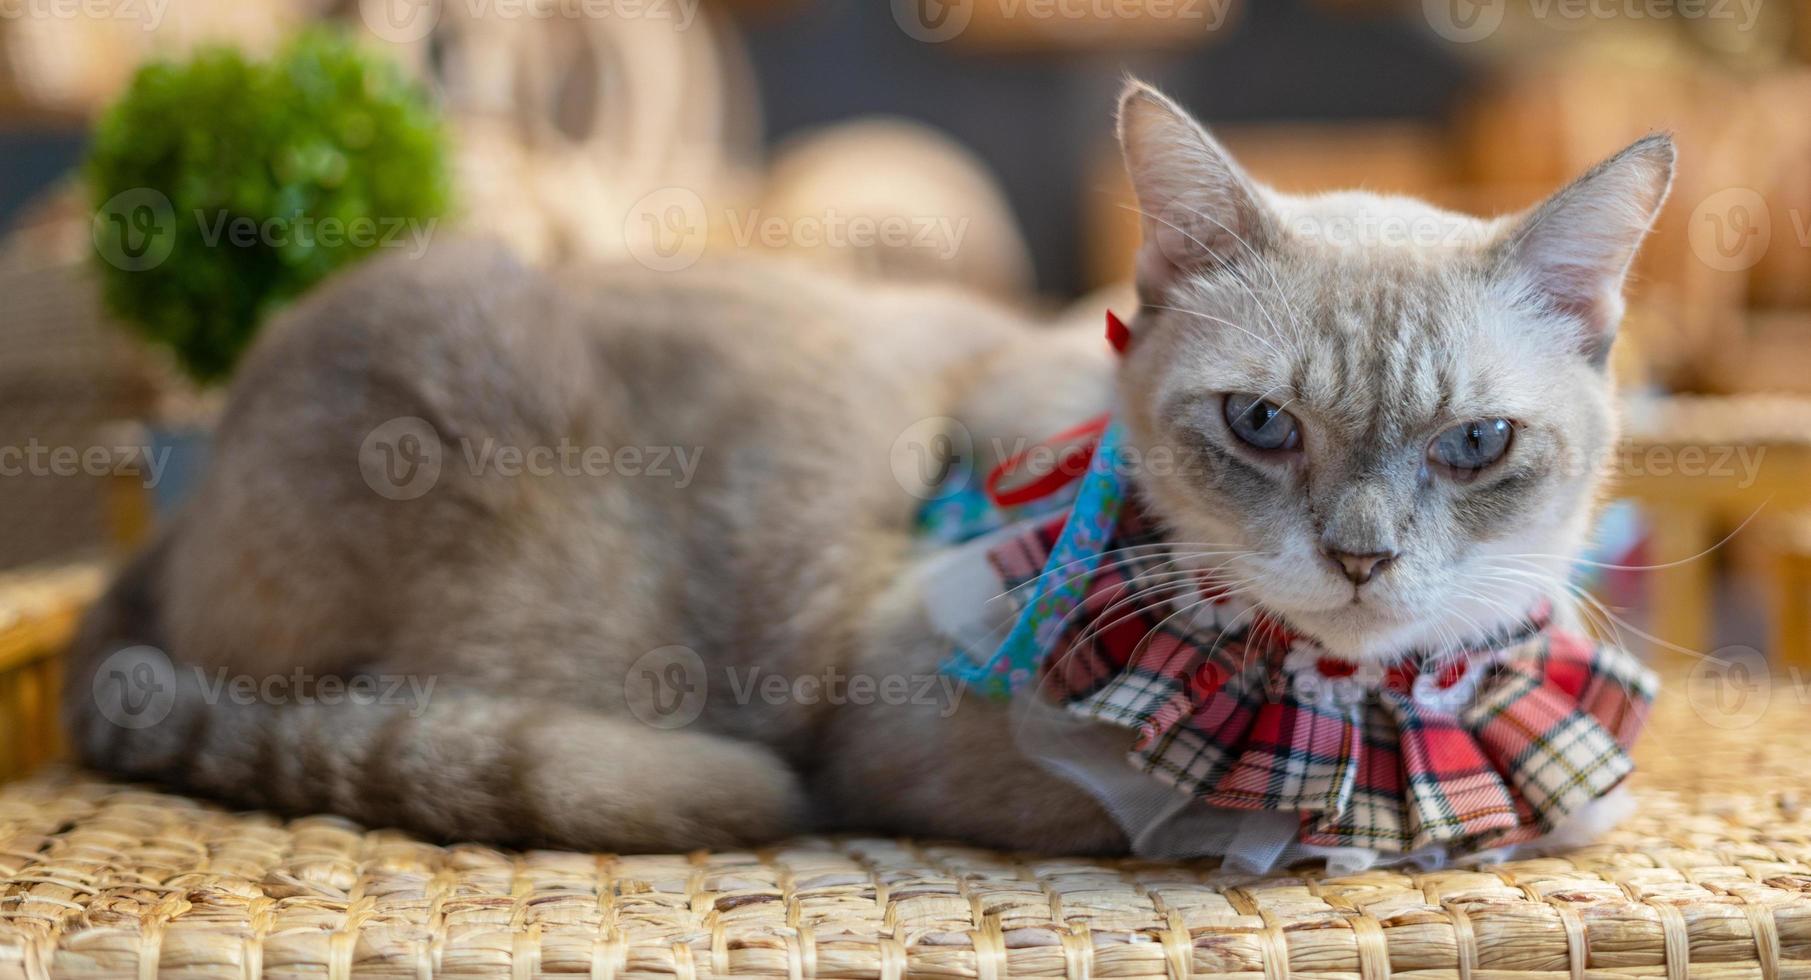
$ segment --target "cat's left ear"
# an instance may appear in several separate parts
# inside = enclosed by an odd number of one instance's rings
[[[1254,260],[1272,234],[1270,213],[1258,189],[1229,154],[1205,129],[1174,102],[1146,84],[1132,79],[1121,96],[1118,115],[1119,138],[1141,218],[1142,242],[1137,256],[1136,279],[1141,298],[1147,303],[1158,301],[1187,276]]]
[[[1584,354],[1601,363],[1606,358],[1625,307],[1622,291],[1625,277],[1641,242],[1654,223],[1672,183],[1676,151],[1669,135],[1657,134],[1643,138],[1598,165],[1515,222],[1499,244],[1499,258],[1508,274],[1519,276],[1551,311],[1576,320],[1582,328],[1581,344]]]

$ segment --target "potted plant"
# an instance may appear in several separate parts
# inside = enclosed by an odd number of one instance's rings
[[[266,318],[332,272],[383,247],[421,248],[448,204],[450,177],[444,129],[429,99],[396,65],[335,34],[317,31],[301,34],[268,60],[258,62],[228,47],[205,50],[182,62],[157,62],[140,69],[126,93],[97,123],[85,174],[92,203],[95,252],[106,308],[146,339],[170,352],[184,373],[206,392],[226,379]],[[174,451],[154,495],[160,511],[178,499],[205,459],[207,412],[200,417],[166,418],[152,423],[150,452]]]

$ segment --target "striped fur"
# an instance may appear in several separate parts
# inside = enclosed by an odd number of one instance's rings
[[[442,242],[421,260],[377,259],[327,283],[267,328],[235,379],[208,475],[191,505],[97,607],[71,673],[66,711],[80,756],[93,765],[285,811],[326,810],[431,834],[608,849],[667,850],[763,841],[808,827],[863,827],[1073,853],[1123,849],[1126,840],[1091,796],[1015,753],[1005,709],[973,699],[922,699],[947,652],[922,610],[912,526],[925,489],[911,453],[930,444],[972,446],[977,466],[1120,402],[1138,445],[1181,461],[1136,476],[1151,506],[1178,536],[1240,551],[1226,566],[1257,598],[1336,650],[1375,656],[1492,624],[1534,584],[1485,578],[1491,554],[1572,552],[1613,430],[1601,353],[1613,327],[1626,260],[1664,192],[1671,145],[1643,141],[1524,219],[1481,221],[1367,194],[1288,199],[1255,186],[1200,128],[1159,95],[1135,84],[1121,112],[1129,167],[1148,219],[1133,351],[1116,373],[1097,335],[1047,328],[954,294],[841,283],[762,263],[703,264],[680,274],[628,268],[532,271],[493,247]],[[680,448],[702,455],[685,484],[617,471],[510,475],[468,462],[486,446],[525,447]],[[1468,488],[1426,484],[1417,463],[1435,427],[1470,414],[1503,414],[1524,422],[1510,463]],[[1217,421],[1217,392],[1278,390],[1308,426],[1305,461],[1286,468],[1240,451]],[[432,692],[407,704],[331,704],[263,693],[237,702],[209,685],[222,674],[259,681],[301,673],[313,678],[406,677]],[[139,645],[168,652],[172,708],[157,724],[122,728],[101,698],[114,652]],[[432,489],[399,499],[372,484],[373,436],[398,419],[425,426],[445,452]],[[674,725],[647,724],[649,658],[677,648],[702,685],[696,714]],[[1354,547],[1388,544],[1403,552],[1360,602],[1314,551],[1325,536]],[[1432,248],[1327,236],[1335,218],[1429,221],[1456,236]],[[809,680],[862,677],[896,696],[837,699]],[[777,700],[747,685],[756,670],[782,681]]]

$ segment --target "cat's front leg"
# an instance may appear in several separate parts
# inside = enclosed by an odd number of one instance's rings
[[[848,676],[848,696],[836,708],[824,737],[825,754],[811,787],[820,815],[833,826],[960,839],[986,846],[1063,853],[1124,853],[1128,843],[1114,822],[1090,795],[1025,756],[1018,747],[1011,705],[990,699],[939,670],[952,651],[949,641],[936,633],[923,607],[921,580],[916,569],[904,575],[872,605]]]

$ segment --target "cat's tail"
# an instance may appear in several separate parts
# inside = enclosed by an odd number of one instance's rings
[[[418,676],[363,675],[334,678],[247,678],[196,669],[166,655],[157,599],[158,574],[168,546],[156,544],[129,564],[89,615],[70,657],[63,715],[76,754],[85,765],[129,777],[167,783],[239,804],[288,812],[334,811],[374,826],[396,826],[439,838],[619,851],[666,851],[756,843],[799,831],[804,809],[797,777],[778,756],[762,746],[691,729],[657,730],[632,717],[616,717],[535,699],[503,697]]]

